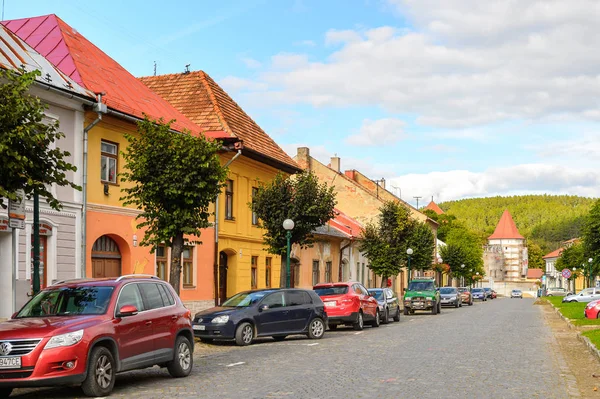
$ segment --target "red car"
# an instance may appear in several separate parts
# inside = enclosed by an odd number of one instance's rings
[[[166,367],[173,377],[185,377],[191,372],[193,364],[193,331],[191,325],[191,312],[186,308],[170,285],[153,276],[142,277],[133,275],[109,279],[80,279],[61,282],[42,290],[8,321],[0,323],[0,398],[8,397],[14,388],[67,385],[80,385],[87,396],[107,396],[112,391],[116,377],[116,373],[158,365]]]
[[[497,297],[497,292],[494,290],[492,290],[491,293],[491,297],[492,299],[496,299]]]
[[[596,300],[588,303],[585,308],[584,313],[585,313],[585,317],[589,319],[598,319],[600,315],[600,300]]]
[[[366,288],[361,284],[357,282],[342,282],[338,283],[326,283],[318,284],[312,288],[323,300],[328,318],[329,329],[336,329],[338,325],[352,325],[355,330],[362,330],[366,321],[374,327],[379,327],[380,323],[380,319],[377,300],[369,294]]]

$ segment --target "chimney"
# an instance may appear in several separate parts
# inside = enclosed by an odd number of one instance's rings
[[[355,170],[346,170],[345,173],[346,176],[352,180],[356,180]]]
[[[384,178],[382,176],[381,180],[378,181],[380,182],[378,182],[381,187],[385,189],[386,187],[386,182]]]
[[[336,156],[332,157],[331,158],[331,168],[337,172],[338,173],[340,173],[340,158]]]
[[[301,168],[305,170],[310,171],[310,152],[308,147],[299,147],[297,150],[296,161],[300,167]]]

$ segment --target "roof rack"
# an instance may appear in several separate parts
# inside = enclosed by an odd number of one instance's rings
[[[52,286],[61,284],[69,282],[82,281],[88,281],[91,279],[87,278],[76,278],[72,279],[66,279],[57,281],[50,285],[52,285]]]
[[[117,278],[116,281],[117,282],[122,280],[126,278],[142,278],[159,279],[158,277],[154,275],[144,274],[131,274],[127,275],[123,275]]]

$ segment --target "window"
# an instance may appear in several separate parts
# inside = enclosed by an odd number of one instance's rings
[[[320,273],[319,268],[319,261],[317,260],[313,260],[312,278],[312,282],[313,286],[319,283],[319,277]]]
[[[266,288],[270,288],[271,286],[271,269],[272,259],[271,257],[267,257],[265,260],[265,268],[266,266],[265,275],[266,280],[265,282]]]
[[[144,310],[142,298],[138,288],[138,284],[126,284],[122,289],[119,296],[117,307],[117,311],[123,306],[128,305],[132,305],[136,307],[138,311]]]
[[[260,305],[266,305],[270,308],[275,308],[284,307],[285,305],[283,298],[283,292],[279,291],[266,296]]]
[[[165,245],[159,245],[156,250],[156,275],[161,279],[167,281],[168,267],[167,255],[167,251]]]
[[[117,179],[118,145],[116,144],[104,141],[101,141],[101,181],[104,182],[116,184],[117,183]]]
[[[257,271],[258,257],[256,256],[252,256],[251,259],[251,289],[256,289],[257,287]]]
[[[165,284],[158,284],[159,291],[160,291],[163,302],[166,306],[175,304],[175,301],[169,289],[170,288],[167,288]]]
[[[182,253],[183,271],[183,286],[191,287],[194,285],[193,276],[193,248],[189,246],[185,246]]]
[[[258,225],[258,216],[257,214],[253,209],[252,214],[252,225]],[[252,190],[252,204],[254,210],[255,198],[258,192],[258,188],[253,187]]]
[[[304,305],[312,303],[310,297],[307,292],[302,291],[288,291],[286,294],[286,306],[299,306]]]
[[[148,310],[160,308],[165,307],[165,303],[163,301],[162,296],[157,284],[151,283],[140,283],[139,286],[148,306]]]
[[[230,220],[234,220],[233,213],[233,180],[227,180],[226,185],[225,211],[225,219]]]
[[[332,282],[332,278],[331,280],[332,274],[332,263],[333,262],[330,261],[326,262],[325,275],[325,282]]]

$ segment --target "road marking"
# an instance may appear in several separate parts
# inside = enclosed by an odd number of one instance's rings
[[[318,343],[312,343],[308,344],[304,344],[307,346],[315,346],[320,344]]]
[[[355,335],[359,335],[363,333],[362,331],[361,332],[357,332],[353,334]]]
[[[234,363],[226,365],[226,367],[231,367],[239,365],[242,365],[246,363],[244,362],[236,362],[238,363]]]

